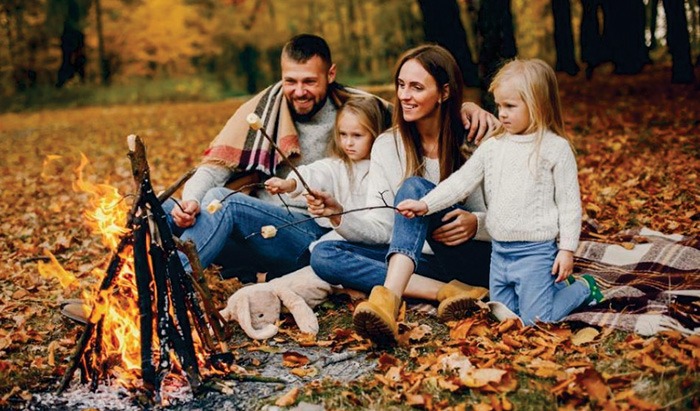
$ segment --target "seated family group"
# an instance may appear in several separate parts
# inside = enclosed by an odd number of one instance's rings
[[[270,280],[310,266],[317,277],[331,284],[369,293],[369,298],[357,306],[352,319],[357,333],[379,344],[395,343],[398,331],[396,320],[402,297],[439,301],[438,315],[442,320],[461,319],[477,299],[486,298],[504,305],[528,324],[557,321],[582,304],[594,303],[603,297],[591,276],[573,277],[573,254],[577,247],[581,224],[581,205],[574,152],[564,130],[556,77],[551,67],[539,60],[513,60],[501,68],[490,86],[498,108],[498,119],[472,103],[463,103],[463,80],[455,59],[441,46],[423,45],[407,51],[399,58],[393,77],[395,92],[393,104],[362,91],[338,85],[329,47],[319,36],[304,34],[293,37],[283,48],[281,59],[282,79],[242,105],[210,144],[196,173],[185,185],[181,201],[165,203],[176,235],[194,242],[203,266],[220,264],[223,275],[249,282],[261,271]],[[241,174],[266,177],[254,196],[224,187]],[[245,117],[254,112],[261,118],[264,128],[295,168],[256,130],[249,129]],[[252,235],[269,225],[282,228],[273,236]],[[221,203],[220,209],[205,210],[210,203]],[[186,270],[191,268],[184,254],[181,259]]]

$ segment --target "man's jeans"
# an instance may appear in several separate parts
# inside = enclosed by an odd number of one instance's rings
[[[455,207],[430,216],[407,219],[399,214],[395,215],[391,245],[371,245],[338,241],[322,242],[316,245],[312,253],[311,264],[315,272],[325,281],[368,293],[374,286],[383,284],[386,276],[388,258],[395,253],[405,254],[415,262],[414,272],[424,276],[446,282],[456,279],[469,284],[488,287],[489,258],[491,251],[490,243],[472,240],[456,246],[447,246],[430,238],[428,234],[444,224],[441,218]],[[418,199],[434,188],[434,184],[422,178],[413,177],[406,180],[398,191],[395,200],[395,205],[405,199]],[[435,255],[422,255],[422,249],[426,237]]]
[[[311,220],[278,230],[274,237],[266,239],[260,235],[261,227],[269,225],[277,227],[309,218],[307,216],[241,193],[236,193],[231,195],[232,191],[226,188],[215,188],[208,191],[202,202],[202,208],[195,225],[184,230],[174,230],[174,234],[179,234],[182,241],[191,240],[195,243],[203,268],[214,262],[226,268],[226,272],[239,276],[260,272],[267,272],[270,279],[291,272],[308,265],[310,254],[308,250],[309,245],[328,231]],[[206,207],[214,199],[222,201],[222,208],[213,213],[207,212]],[[180,258],[186,270],[190,270],[190,264],[184,254],[180,253]],[[163,205],[168,215],[175,205],[172,200]]]
[[[579,280],[569,286],[565,281],[554,283],[556,276],[550,273],[558,250],[555,241],[535,242],[520,241],[516,242],[506,242],[492,241],[490,299],[505,304],[509,309],[518,314],[526,325],[533,325],[535,321],[552,322],[558,321],[582,304],[590,294],[589,288]]]

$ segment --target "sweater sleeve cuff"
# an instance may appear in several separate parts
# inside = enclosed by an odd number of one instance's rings
[[[290,175],[288,175],[287,179],[291,179],[295,181],[296,182],[296,186],[294,190],[288,193],[287,193],[290,198],[295,198],[302,194],[303,193],[305,189],[298,178],[294,173],[290,173]]]
[[[477,218],[477,231],[474,237],[474,239],[482,241],[491,241],[491,237],[486,229],[486,212],[472,212]]]
[[[558,248],[561,250],[567,250],[575,253],[578,247],[578,239],[572,239],[560,238]]]

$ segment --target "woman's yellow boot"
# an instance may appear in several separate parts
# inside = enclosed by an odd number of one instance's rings
[[[375,286],[372,290],[367,301],[361,302],[356,308],[353,315],[353,322],[355,331],[361,336],[369,339],[379,346],[388,346],[396,343],[398,336],[398,326],[396,321],[401,303],[400,297],[395,295],[391,290],[383,286]]]
[[[489,290],[483,287],[468,285],[457,280],[453,280],[443,286],[438,290],[437,298],[440,302],[437,313],[440,320],[447,321],[459,320],[467,317],[478,308],[476,301],[480,300],[488,295]]]

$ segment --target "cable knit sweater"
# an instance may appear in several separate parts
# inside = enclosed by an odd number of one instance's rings
[[[581,225],[581,204],[575,159],[568,142],[563,138],[551,132],[546,132],[540,145],[539,154],[535,153],[536,135],[507,135],[486,140],[474,153],[468,162],[422,199],[428,206],[428,214],[437,212],[463,199],[476,189],[483,181],[487,207],[486,227],[492,238],[498,241],[548,241],[559,237],[559,249],[575,251],[578,244]]]
[[[367,201],[366,206],[381,206],[386,204],[393,205],[396,193],[403,182],[406,168],[406,158],[403,143],[397,132],[390,130],[377,137],[371,151],[371,157],[367,185]],[[335,230],[348,241],[361,242],[371,244],[390,244],[395,211],[387,208],[383,208],[343,215],[340,225]],[[465,202],[465,207],[476,215],[478,220],[478,229],[475,239],[489,241],[490,239],[484,227],[484,223],[486,207],[480,190],[476,190]],[[440,172],[423,176],[437,184]],[[425,252],[431,252],[426,243]],[[348,209],[344,204],[344,209]]]
[[[370,164],[370,160],[353,161],[350,168],[340,158],[325,158],[309,164],[296,167],[301,175],[312,190],[319,190],[329,193],[348,209],[353,209],[363,207],[366,201],[366,181]],[[295,198],[302,194],[305,190],[298,177],[294,172],[290,172],[286,178],[296,180],[296,189],[288,194],[290,198]],[[342,240],[341,236],[332,231],[324,235],[324,240]],[[327,227],[332,227],[327,218],[315,219],[320,226]]]

